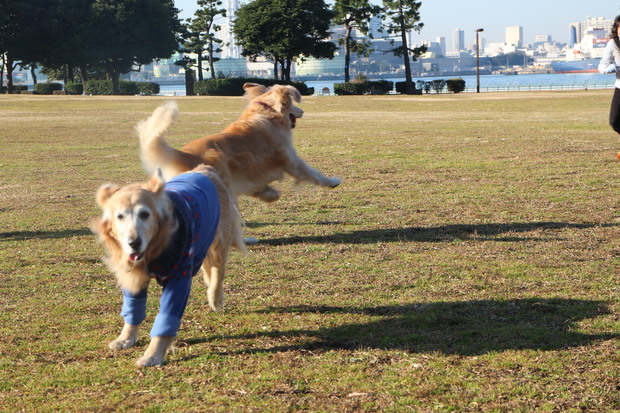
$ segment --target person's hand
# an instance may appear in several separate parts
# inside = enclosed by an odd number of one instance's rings
[[[605,73],[615,73],[617,69],[615,64],[611,64],[607,66],[605,70]]]

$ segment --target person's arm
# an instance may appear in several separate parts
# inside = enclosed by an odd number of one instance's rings
[[[610,40],[607,44],[604,53],[603,57],[602,57],[598,67],[598,71],[603,74],[616,72],[616,63],[615,65],[613,50],[615,46],[614,41]]]

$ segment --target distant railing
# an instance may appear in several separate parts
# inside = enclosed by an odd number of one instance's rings
[[[480,92],[499,92],[522,91],[541,91],[564,90],[577,90],[600,89],[610,89],[614,88],[614,84],[582,84],[551,84],[529,85],[514,85],[480,86]],[[465,90],[465,92],[476,92],[476,87],[469,85]]]

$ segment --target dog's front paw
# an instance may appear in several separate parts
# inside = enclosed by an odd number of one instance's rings
[[[136,361],[136,365],[139,367],[146,367],[161,366],[163,363],[163,357],[154,356],[150,356],[144,355]]]
[[[119,350],[126,349],[133,347],[136,341],[135,339],[131,339],[121,340],[118,339],[108,344],[108,346],[111,350],[115,350],[115,351]]]
[[[330,183],[330,185],[329,183],[330,188],[334,188],[340,185],[341,184],[341,180],[338,178],[334,177],[329,179]]]

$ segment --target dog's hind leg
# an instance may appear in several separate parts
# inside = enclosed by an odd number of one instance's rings
[[[125,324],[118,338],[112,342],[107,345],[112,350],[118,350],[131,348],[137,340],[139,326],[125,323]]]
[[[211,247],[209,251],[208,256],[202,266],[204,273],[204,280],[208,287],[208,299],[210,307],[216,311],[222,310],[224,303],[224,296],[223,285],[225,273],[225,268],[228,257],[228,251],[222,251],[218,248]]]
[[[280,197],[280,192],[274,188],[268,185],[265,188],[252,194],[252,196],[257,198],[265,202],[269,203],[277,201]]]

